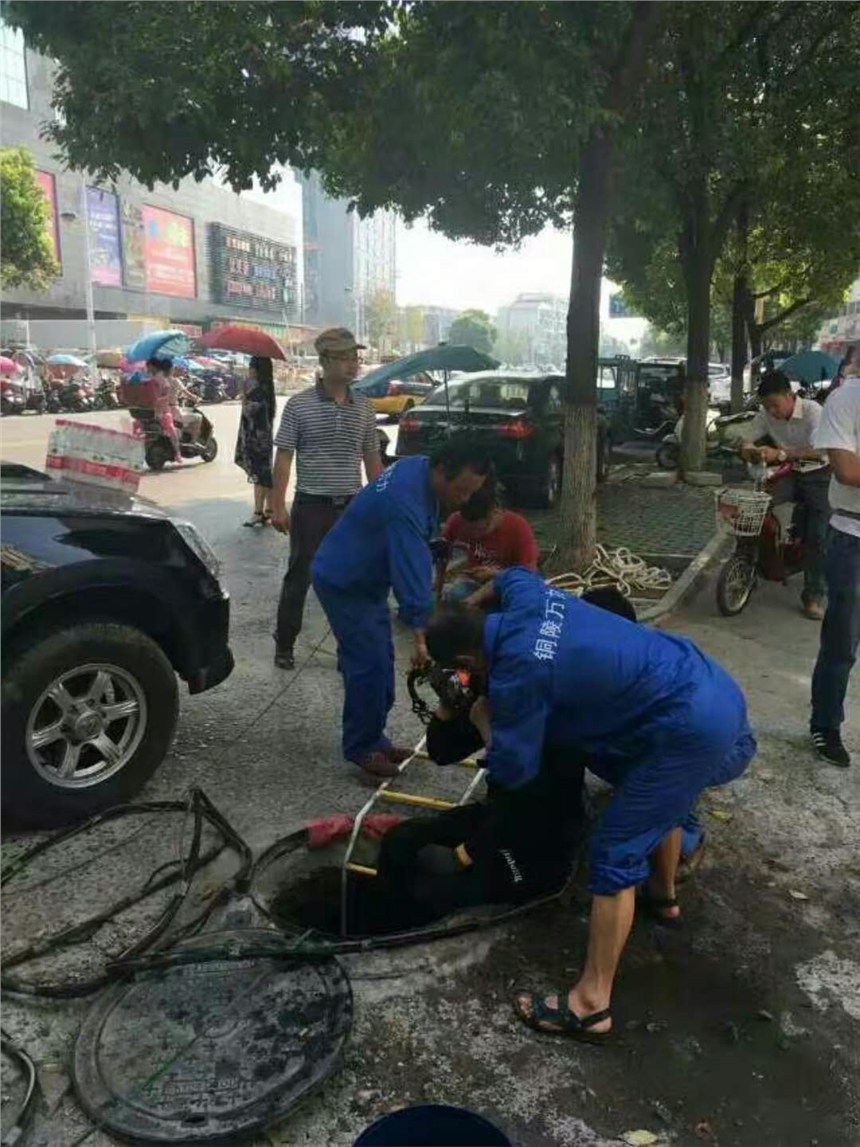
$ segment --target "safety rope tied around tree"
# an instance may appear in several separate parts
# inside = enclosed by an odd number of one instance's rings
[[[597,545],[594,559],[582,574],[570,571],[548,579],[547,585],[578,595],[588,590],[613,585],[627,598],[644,593],[652,595],[657,591],[662,593],[669,589],[672,583],[671,573],[657,566],[651,566],[624,546],[610,551],[601,545]]]

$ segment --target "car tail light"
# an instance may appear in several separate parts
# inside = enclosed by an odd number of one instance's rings
[[[414,434],[420,431],[421,425],[418,419],[407,414],[401,417],[399,424],[399,434]]]
[[[388,396],[399,396],[402,391],[401,382],[393,381],[388,383],[388,390],[387,392]]]
[[[516,440],[522,440],[533,436],[534,432],[534,427],[531,423],[519,418],[496,425],[494,428],[495,433],[501,437]]]

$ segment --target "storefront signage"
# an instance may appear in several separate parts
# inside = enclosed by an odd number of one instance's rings
[[[196,298],[196,279],[193,224],[192,219],[158,208],[145,205],[142,209],[144,233],[144,254],[146,291],[175,297]]]
[[[61,266],[60,250],[57,217],[56,186],[54,174],[37,170],[35,174],[35,178],[44,195],[48,205],[48,218],[46,222],[46,228],[51,245],[53,255],[57,263]]]
[[[297,302],[296,263],[296,248],[266,238],[218,224],[209,224],[209,235],[212,289],[214,301],[227,305],[277,313],[294,314]]]
[[[120,203],[123,261],[123,279],[125,287],[132,290],[144,291],[146,287],[143,216],[140,207],[130,200],[123,198]]]
[[[90,254],[90,273],[93,284],[122,287],[122,264],[118,203],[116,195],[97,188],[87,187],[87,211],[89,226]]]

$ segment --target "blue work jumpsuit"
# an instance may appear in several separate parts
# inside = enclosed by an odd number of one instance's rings
[[[432,560],[429,542],[439,531],[439,506],[431,485],[430,462],[426,456],[412,456],[397,461],[357,495],[320,545],[311,567],[313,585],[337,640],[345,690],[343,714],[343,752],[346,759],[357,763],[374,751],[384,750],[389,744],[384,734],[387,717],[394,701],[394,654],[387,596],[392,589],[398,602],[400,620],[412,628],[425,628],[432,606]]]
[[[503,571],[494,581],[501,598],[501,611],[487,616],[483,643],[489,666],[489,701],[492,737],[487,762],[491,777],[499,784],[513,789],[531,780],[539,770],[543,743],[583,747],[594,756],[593,770],[616,787],[614,797],[595,827],[591,845],[591,891],[610,896],[647,878],[650,854],[673,828],[683,825],[703,789],[726,783],[742,774],[757,749],[747,719],[745,699],[736,681],[688,640],[641,626],[547,586],[536,574],[518,568]]]

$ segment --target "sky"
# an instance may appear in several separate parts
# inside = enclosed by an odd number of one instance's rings
[[[399,224],[397,234],[397,271],[396,292],[399,305],[436,305],[461,309],[477,307],[492,313],[524,292],[548,292],[566,297],[569,291],[572,251],[571,238],[551,228],[525,241],[519,249],[498,253],[492,249],[461,241],[455,242],[429,230],[426,224],[420,221],[410,226]]]

